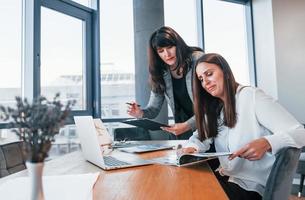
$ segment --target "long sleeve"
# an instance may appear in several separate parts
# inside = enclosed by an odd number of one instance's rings
[[[186,121],[186,123],[190,126],[192,131],[195,131],[196,129],[196,123],[195,116],[194,114],[191,118]]]
[[[151,92],[149,101],[147,105],[143,110],[143,118],[150,118],[150,119],[154,118],[158,115],[160,111],[165,98],[164,94],[158,94],[152,91]]]
[[[272,148],[272,153],[275,154],[283,147],[288,146],[300,148],[305,145],[305,130],[301,124],[285,109],[271,97],[267,95],[260,89],[256,89],[254,97],[255,107],[255,112],[258,122],[266,128],[273,133],[272,135],[264,136],[270,144]]]
[[[214,141],[211,139],[207,139],[201,142],[198,137],[198,133],[196,130],[191,137],[189,139],[183,146],[184,148],[191,147],[195,148],[198,152],[204,152],[210,149],[210,144]]]

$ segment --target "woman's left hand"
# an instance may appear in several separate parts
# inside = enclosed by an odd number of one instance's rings
[[[264,138],[261,138],[254,140],[246,145],[240,149],[236,151],[231,155],[229,156],[229,160],[231,160],[238,156],[239,157],[247,159],[252,161],[261,159],[264,155],[266,152],[271,150],[271,147],[268,141]]]
[[[161,127],[161,129],[171,133],[175,135],[179,135],[191,129],[191,127],[185,122],[181,123],[178,123],[174,124],[169,127]]]

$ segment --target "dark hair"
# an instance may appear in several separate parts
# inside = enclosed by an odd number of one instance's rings
[[[220,126],[224,125],[231,128],[235,126],[237,119],[235,100],[236,91],[238,84],[235,79],[229,65],[225,59],[221,55],[214,53],[209,53],[202,56],[197,60],[195,69],[197,68],[198,64],[204,62],[212,64],[219,66],[223,73],[224,81],[224,102],[220,99],[211,95],[203,89],[201,83],[196,74],[196,69],[194,72],[193,84],[194,104],[194,110],[196,118],[196,123],[200,140],[202,141],[205,139],[217,136]],[[220,113],[223,108],[223,121],[220,117]]]
[[[195,47],[189,47],[179,35],[176,31],[169,27],[164,26],[153,32],[150,38],[148,51],[149,69],[150,76],[149,78],[151,86],[153,91],[157,93],[161,93],[165,91],[165,83],[163,79],[163,75],[167,68],[167,64],[163,62],[163,60],[158,56],[157,49],[161,47],[167,47],[176,46],[176,66],[174,70],[177,70],[179,75],[180,68],[183,68],[182,72],[184,76],[190,68],[192,60],[191,59],[191,55],[193,51],[202,51],[202,49]]]

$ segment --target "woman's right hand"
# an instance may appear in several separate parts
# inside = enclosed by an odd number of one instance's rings
[[[129,106],[129,103],[128,106],[127,113],[132,116],[136,118],[142,118],[143,116],[143,112],[140,108],[136,102],[131,102]]]

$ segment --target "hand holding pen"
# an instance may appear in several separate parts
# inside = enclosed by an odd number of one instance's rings
[[[127,113],[132,116],[138,118],[142,118],[143,114],[143,112],[140,108],[140,105],[135,102],[128,102],[126,103],[128,106]]]
[[[142,105],[137,104],[134,102],[126,102],[126,104],[132,106],[136,105],[136,106],[140,107]]]

